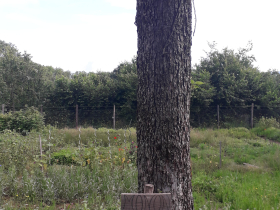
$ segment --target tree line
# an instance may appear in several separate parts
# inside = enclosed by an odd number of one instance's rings
[[[136,56],[130,61],[121,62],[112,72],[90,72],[78,71],[74,73],[50,66],[44,66],[32,61],[32,56],[25,52],[21,54],[14,44],[4,42],[0,40],[0,104],[5,104],[8,110],[14,111],[27,106],[33,106],[38,108],[42,105],[47,123],[53,124],[57,122],[60,126],[74,126],[75,106],[79,106],[79,116],[81,124],[96,125],[102,123],[111,127],[113,106],[115,104],[117,111],[117,122],[123,125],[130,123],[135,126],[137,114],[137,88],[138,80],[137,73]],[[206,126],[215,123],[216,106],[225,107],[237,111],[239,106],[249,106],[253,103],[259,106],[266,107],[278,106],[280,99],[280,74],[276,69],[262,72],[252,64],[257,59],[248,53],[252,50],[253,45],[250,41],[246,48],[242,48],[236,52],[227,48],[217,51],[215,42],[209,45],[210,50],[200,62],[192,67],[191,117],[191,125],[195,127],[200,126]],[[99,110],[99,116],[103,116],[102,120],[98,117],[93,120],[90,113]],[[229,113],[229,118],[233,115]]]

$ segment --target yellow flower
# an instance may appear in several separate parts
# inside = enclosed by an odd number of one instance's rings
[[[30,196],[25,196],[28,197]]]
[[[122,163],[124,163],[125,159],[124,157],[122,160]]]
[[[17,194],[16,196],[18,196]]]
[[[88,166],[90,163],[90,159],[87,160]]]

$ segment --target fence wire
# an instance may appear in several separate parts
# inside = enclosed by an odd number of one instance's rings
[[[217,106],[190,106],[190,123],[193,128],[203,127],[208,128],[221,128],[240,127],[251,128],[253,118],[253,125],[254,127],[263,116],[268,118],[272,117],[278,120],[280,116],[280,107],[264,107],[257,105],[253,105],[253,117],[252,114],[252,108],[251,104],[246,106],[220,106],[218,109]],[[39,106],[38,109],[44,116],[45,120],[45,124],[49,124],[61,128],[67,127],[70,128],[74,128],[78,126],[89,127],[97,127],[95,128],[104,127],[113,128],[114,124],[114,110],[112,106],[100,107],[78,107],[78,113],[76,113],[76,107],[43,107]],[[137,118],[137,110],[126,107],[119,107],[115,106],[115,128],[119,129],[129,125],[136,128]],[[7,113],[13,111],[18,111],[26,107],[9,107],[5,106],[4,113]]]

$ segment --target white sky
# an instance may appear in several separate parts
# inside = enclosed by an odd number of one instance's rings
[[[136,0],[0,0],[0,40],[15,44],[21,53],[25,51],[33,56],[33,61],[43,65],[58,67],[72,72],[81,71],[102,71],[111,72],[124,60],[130,61],[137,52],[137,29],[134,24],[136,12]],[[280,62],[278,62],[280,44],[279,40],[280,34],[278,23],[280,19],[280,5],[279,0],[194,0],[197,18],[197,23],[192,48],[192,65],[199,62],[201,57],[207,57],[204,51],[209,51],[208,42],[216,41],[218,50],[228,47],[235,50],[246,47],[247,43],[251,40],[253,44],[253,50],[249,53],[255,56],[258,61],[254,63],[262,72],[271,69],[280,69]],[[193,26],[194,24],[194,13],[193,15]]]

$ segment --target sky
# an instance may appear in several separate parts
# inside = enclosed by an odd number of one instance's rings
[[[33,61],[42,65],[55,67],[74,72],[78,71],[95,72],[99,71],[106,72],[112,72],[122,61],[130,61],[137,53],[137,28],[134,24],[136,12],[136,0],[0,0],[0,40],[15,44],[20,52],[26,51],[33,57]],[[280,5],[279,0],[269,0],[265,1],[257,0],[194,0],[197,20],[191,51],[192,55],[192,65],[198,64],[201,58],[206,56],[210,49],[208,43],[216,42],[218,51],[226,48],[236,50],[246,47],[250,40],[253,44],[253,48],[248,55],[254,55],[256,59],[253,66],[258,67],[260,71],[267,71],[271,69],[280,70],[279,54],[280,44],[279,40],[280,34],[278,23],[280,16],[278,9]],[[194,30],[195,16],[193,12],[193,28]]]

